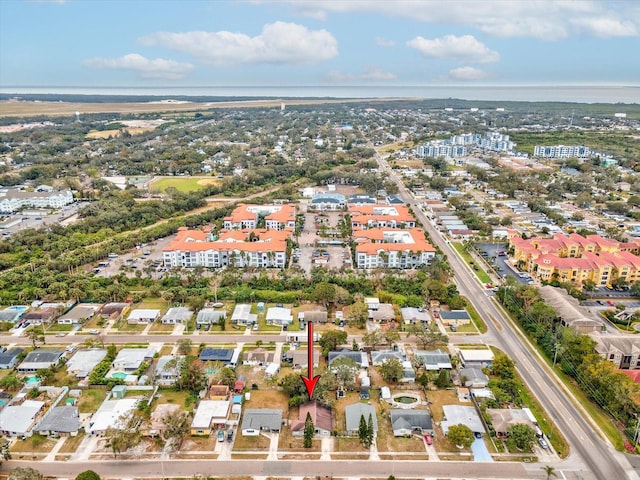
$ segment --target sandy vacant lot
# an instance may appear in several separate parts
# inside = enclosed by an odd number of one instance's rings
[[[270,107],[279,108],[283,102],[287,105],[306,105],[340,103],[354,103],[374,100],[377,102],[402,100],[398,98],[385,98],[383,99],[319,99],[257,100],[226,102],[208,102],[202,103],[180,102],[112,103],[79,103],[57,102],[28,102],[6,101],[0,102],[0,117],[15,116],[32,116],[36,115],[65,116],[72,115],[76,112],[85,113],[104,113],[108,112],[121,113],[138,113],[175,111],[188,112],[193,112],[219,108],[243,108]]]

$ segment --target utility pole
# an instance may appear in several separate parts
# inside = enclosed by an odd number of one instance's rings
[[[559,342],[556,342],[554,345],[555,352],[554,353],[553,367],[555,367],[557,359],[558,350],[560,346],[561,346]]]

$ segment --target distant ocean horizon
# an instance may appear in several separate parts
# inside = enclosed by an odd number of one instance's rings
[[[59,86],[0,86],[0,93],[21,95],[32,94],[87,95],[130,95],[157,96],[169,99],[173,96],[247,97],[264,98],[413,98],[430,99],[455,99],[483,101],[520,101],[543,102],[613,103],[640,104],[640,85],[540,85],[522,86],[518,85],[492,86],[436,86],[426,85],[424,86],[169,86],[137,87],[117,86],[113,87]]]

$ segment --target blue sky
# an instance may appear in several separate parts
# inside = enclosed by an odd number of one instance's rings
[[[460,0],[255,0],[246,1],[60,0],[48,1],[0,0],[0,86],[111,86],[398,85],[464,85],[615,84],[638,85],[640,81],[640,1]]]

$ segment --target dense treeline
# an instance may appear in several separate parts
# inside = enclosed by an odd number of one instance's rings
[[[507,310],[519,321],[523,328],[538,344],[549,359],[556,359],[557,363],[564,373],[572,377],[588,396],[614,419],[618,428],[625,431],[628,438],[632,438],[638,421],[636,416],[640,413],[640,408],[633,399],[640,395],[640,387],[623,374],[617,372],[613,364],[594,352],[595,342],[588,335],[579,333],[568,327],[563,327],[556,311],[542,300],[536,288],[524,285],[511,285],[500,289],[498,297]]]

